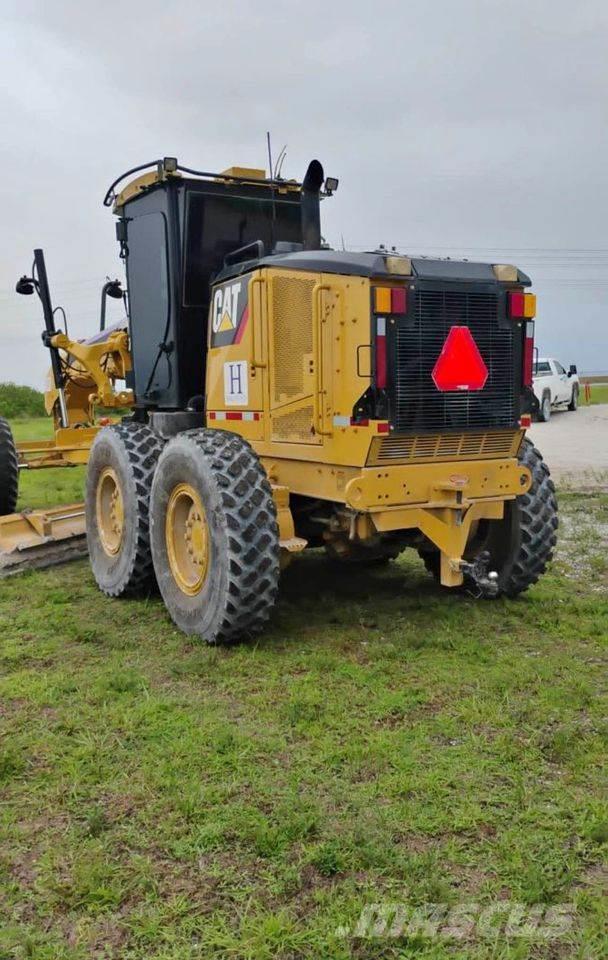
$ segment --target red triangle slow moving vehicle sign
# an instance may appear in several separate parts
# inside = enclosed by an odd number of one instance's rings
[[[471,333],[467,326],[452,326],[449,332],[432,372],[432,377],[437,389],[443,392],[454,391],[476,391],[483,389],[488,377],[488,370]]]

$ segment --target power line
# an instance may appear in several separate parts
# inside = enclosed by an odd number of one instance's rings
[[[580,254],[597,253],[608,254],[608,248],[596,247],[526,247],[493,245],[473,246],[462,244],[446,245],[437,243],[421,243],[410,240],[406,241],[391,241],[395,246],[404,247],[414,247],[427,249],[448,250],[458,250],[462,249],[480,251],[503,251],[531,253],[538,252],[549,254]],[[365,245],[358,243],[349,245],[357,249],[369,249],[369,244]],[[384,245],[388,247],[389,243]]]

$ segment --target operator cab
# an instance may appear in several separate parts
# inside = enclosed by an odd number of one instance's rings
[[[104,204],[113,206],[118,219],[117,236],[126,265],[129,300],[129,325],[137,406],[151,409],[184,410],[191,399],[205,394],[205,368],[210,287],[215,276],[229,265],[271,254],[317,249],[321,246],[319,203],[324,178],[322,164],[312,160],[303,182],[265,179],[265,170],[233,167],[218,175],[183,168],[172,158],[166,158],[152,170],[130,182],[119,194],[114,191],[122,176],[108,190]]]

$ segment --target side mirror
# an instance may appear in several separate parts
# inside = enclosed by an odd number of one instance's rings
[[[577,366],[575,365],[570,365],[568,373],[569,378],[570,377],[577,374]]]
[[[115,299],[122,299],[123,295],[123,291],[121,285],[120,280],[116,279],[112,280],[108,279],[102,288],[100,322],[100,331],[105,331],[106,311],[106,305],[107,297]]]
[[[114,299],[122,299],[123,293],[121,285],[120,280],[106,282],[105,289],[108,296]]]
[[[22,276],[18,281],[15,288],[17,293],[23,295],[32,295],[34,292],[34,285],[31,279],[27,278],[26,276]]]

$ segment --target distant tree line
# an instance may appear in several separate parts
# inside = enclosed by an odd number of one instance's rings
[[[31,387],[9,383],[0,383],[0,416],[10,419],[36,417],[45,416],[44,397],[42,392]]]

